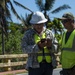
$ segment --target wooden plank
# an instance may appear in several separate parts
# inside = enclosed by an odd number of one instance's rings
[[[16,70],[10,71],[0,72],[0,75],[16,75],[20,73],[20,74],[23,73],[27,73],[28,71],[24,69],[19,69],[21,70]]]
[[[7,67],[18,66],[26,64],[26,61],[19,61],[21,62],[17,62],[5,63],[0,63],[0,67]]]
[[[9,58],[7,59],[12,58],[19,58],[28,57],[28,55],[26,54],[8,54],[6,55],[0,55],[0,59],[4,59]]]

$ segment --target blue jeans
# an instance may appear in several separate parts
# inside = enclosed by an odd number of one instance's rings
[[[53,71],[53,67],[51,63],[44,62],[46,63],[40,63],[40,68],[29,68],[29,71],[28,75],[52,75]]]

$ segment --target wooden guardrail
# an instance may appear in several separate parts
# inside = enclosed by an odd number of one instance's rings
[[[55,54],[57,63],[57,68],[62,67],[60,63],[60,58],[61,52],[57,52],[59,53]]]
[[[25,65],[26,63],[26,58],[29,56],[26,54],[8,54],[4,55],[0,55],[0,60],[2,60],[0,63],[0,68],[5,68],[3,69],[9,71],[12,70],[12,67],[15,66]],[[10,60],[14,59],[21,59],[19,58],[23,58],[25,59],[20,61],[14,62]]]
[[[4,68],[5,71],[11,71],[12,69],[12,67],[17,66],[23,65],[22,66],[26,64],[26,58],[29,56],[26,54],[6,54],[4,55],[0,55],[0,60],[3,60],[1,61],[0,62],[0,68]],[[60,53],[58,53],[57,55],[56,53],[56,58],[58,66],[59,66],[59,64],[60,58],[59,60]],[[22,58],[25,60],[21,61],[23,60],[19,61],[15,61],[17,62],[12,61],[12,59],[19,59]]]

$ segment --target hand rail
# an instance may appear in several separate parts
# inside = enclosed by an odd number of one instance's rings
[[[0,55],[0,60],[2,60],[2,62],[0,62],[0,68],[4,68],[5,71],[11,71],[12,69],[12,67],[17,66],[23,65],[22,66],[26,64],[26,60],[28,56],[27,54],[6,54],[4,55]],[[56,58],[58,66],[57,67],[61,64],[59,63],[60,61],[59,57],[61,53],[54,54],[56,55]],[[14,59],[19,59],[20,58],[24,58],[23,62],[22,60],[17,61],[17,62],[11,60]]]
[[[12,67],[15,66],[25,65],[26,63],[26,58],[29,56],[26,54],[7,54],[3,55],[0,55],[0,60],[2,60],[2,62],[0,62],[0,68],[4,68],[5,71],[9,71],[12,70]],[[15,59],[19,59],[20,58],[24,58],[23,62],[22,59],[20,62],[20,60],[15,62],[10,60]]]

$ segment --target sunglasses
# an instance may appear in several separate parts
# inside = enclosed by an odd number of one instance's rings
[[[64,24],[70,21],[68,20],[70,19],[68,19],[60,21]]]

